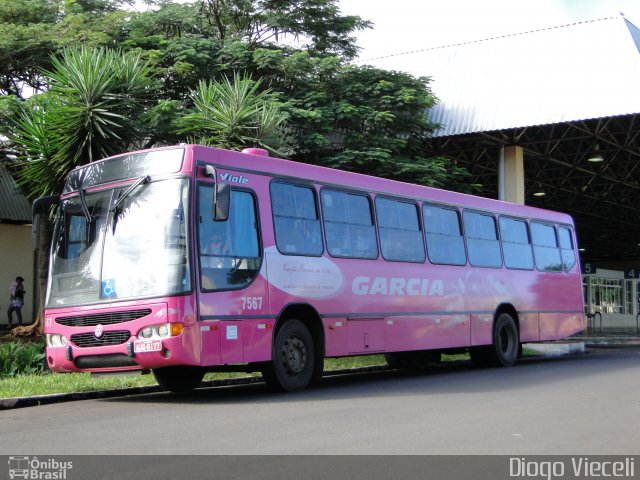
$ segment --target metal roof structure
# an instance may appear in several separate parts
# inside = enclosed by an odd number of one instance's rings
[[[0,223],[28,224],[32,222],[31,206],[28,200],[23,196],[14,180],[6,168],[0,165]]]
[[[414,51],[366,62],[382,68],[395,69],[431,77],[433,91],[440,103],[426,114],[443,127],[433,137],[433,153],[447,156],[467,168],[472,174],[471,182],[482,185],[480,195],[496,198],[498,194],[498,160],[501,146],[519,145],[524,149],[525,204],[566,212],[574,216],[584,260],[640,264],[640,30],[622,15],[472,42]],[[588,161],[596,152],[604,160],[595,164]],[[545,191],[545,196],[533,196],[537,191]]]
[[[459,44],[414,51],[372,60],[377,67],[394,70],[409,70],[412,74],[432,77],[431,87],[440,101],[429,113],[429,119],[443,126],[434,136],[439,137],[607,117],[640,112],[640,30],[623,17],[619,16],[600,19]]]

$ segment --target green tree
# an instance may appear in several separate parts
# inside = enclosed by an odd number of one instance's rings
[[[149,66],[140,60],[140,55],[123,53],[102,48],[79,47],[64,49],[62,57],[52,59],[52,70],[43,72],[49,86],[48,91],[26,105],[13,136],[22,163],[16,177],[29,198],[53,194],[61,190],[66,174],[73,168],[129,149],[143,142],[145,133],[141,119],[154,86]]]
[[[358,51],[353,32],[371,27],[371,22],[366,21],[357,16],[341,16],[336,0],[199,0],[198,4],[212,34],[221,40],[238,39],[244,41],[251,49],[270,43],[275,43],[287,36],[301,43],[301,48],[319,54],[335,54],[348,59],[354,58]]]
[[[467,171],[440,157],[434,158],[427,155],[429,139],[438,126],[427,121],[425,111],[437,102],[430,89],[430,78],[417,78],[402,72],[388,71],[368,66],[347,65],[337,56],[312,56],[309,52],[261,48],[251,52],[251,61],[256,72],[285,100],[284,107],[289,114],[288,127],[294,149],[292,157],[300,161],[422,184],[470,192],[474,187],[466,182]]]
[[[31,94],[31,90],[40,91],[46,87],[47,79],[42,74],[42,70],[50,69],[52,55],[60,53],[63,48],[81,43],[85,45],[115,47],[123,41],[127,31],[125,27],[130,14],[120,7],[129,3],[121,0],[0,0],[0,93],[15,95],[22,98]]]
[[[232,81],[226,78],[219,82],[200,82],[198,88],[191,93],[194,106],[176,121],[180,133],[191,135],[196,143],[230,149],[238,149],[248,146],[259,146],[282,155],[286,144],[284,125],[287,117],[268,90],[259,90],[262,82],[240,77],[237,73]]]
[[[424,155],[435,126],[427,122],[424,113],[435,101],[428,78],[415,78],[407,74],[348,64],[357,52],[354,33],[371,25],[358,17],[341,15],[337,0],[200,0],[188,5],[166,0],[147,1],[155,6],[153,11],[138,13],[123,8],[130,2],[115,0],[0,0],[0,92],[8,95],[0,100],[0,129],[13,132],[13,144],[0,136],[4,156],[16,153],[25,166],[18,178],[30,197],[58,191],[69,167],[133,148],[180,142],[188,136],[223,146],[262,144],[301,161],[465,191],[465,171],[443,159]],[[89,64],[71,60],[71,50],[81,57],[79,50],[66,47],[77,44],[130,51],[131,64],[144,65],[144,81],[128,91],[125,86],[133,77],[119,69],[117,60],[100,73],[89,68]],[[246,108],[228,109],[223,102],[225,85],[238,86],[237,73],[251,90],[251,96],[263,99],[270,117],[260,120]],[[46,92],[21,102],[25,85]],[[282,144],[283,130],[282,111],[286,114],[286,144]],[[260,122],[273,126],[270,132],[257,130]],[[105,57],[123,55],[96,48]],[[154,89],[149,77],[157,78],[159,87]],[[238,125],[254,125],[241,131]],[[232,97],[227,91],[227,106]]]
[[[426,120],[424,111],[437,101],[430,90],[429,78],[415,78],[402,72],[390,72],[371,67],[350,65],[346,63],[357,47],[341,51],[334,42],[332,49],[320,47],[337,35],[323,37],[313,34],[313,21],[300,21],[301,10],[290,16],[291,28],[280,30],[277,9],[293,9],[301,2],[287,1],[281,2],[239,1],[212,1],[195,2],[198,9],[167,4],[154,16],[139,17],[127,44],[129,48],[141,48],[151,57],[158,59],[159,75],[164,81],[164,94],[192,108],[194,98],[187,93],[199,89],[197,82],[205,81],[215,83],[238,72],[262,80],[261,88],[279,93],[288,116],[287,126],[292,158],[302,161],[436,186],[468,191],[473,187],[464,182],[466,171],[443,158],[432,158],[427,155],[429,138],[435,127]],[[308,14],[314,5],[331,10],[324,28],[333,33],[349,22],[340,15],[333,1],[304,2]],[[281,43],[283,33],[302,38],[308,48],[302,49]],[[367,23],[353,18],[352,30],[365,27]],[[181,109],[174,109],[172,113],[179,114]]]

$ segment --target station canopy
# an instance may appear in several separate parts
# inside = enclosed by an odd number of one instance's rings
[[[440,102],[426,114],[442,127],[434,134],[432,153],[444,155],[466,167],[472,174],[470,181],[481,185],[479,195],[498,198],[499,147],[516,145],[524,148],[525,204],[569,213],[575,218],[583,260],[627,263],[640,262],[640,30],[622,15],[476,41],[415,51],[363,62],[387,69],[409,71],[413,74],[432,77],[431,87]]]

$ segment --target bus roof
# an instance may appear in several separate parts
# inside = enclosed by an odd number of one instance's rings
[[[183,148],[192,152],[193,161],[209,163],[241,172],[260,174],[339,187],[404,198],[494,212],[500,214],[528,218],[535,218],[551,222],[573,225],[573,219],[569,214],[461,193],[362,174],[272,157],[192,144],[182,144],[129,152],[100,160],[100,162],[124,155],[161,150]],[[85,168],[86,165],[73,170]]]
[[[315,183],[356,189],[374,193],[415,199],[482,210],[487,210],[503,214],[544,220],[574,225],[570,215],[508,202],[455,192],[356,173],[276,158],[196,145],[186,145],[193,151],[194,160],[208,162],[234,170],[307,181]]]

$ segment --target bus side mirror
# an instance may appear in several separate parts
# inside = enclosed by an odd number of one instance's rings
[[[214,187],[212,203],[212,215],[214,221],[225,221],[228,219],[230,206],[230,188],[228,184],[218,184],[217,171],[213,165],[205,165],[204,168],[206,176],[213,178],[215,182]]]
[[[229,184],[222,184],[216,183],[214,188],[213,203],[213,221],[226,221],[229,217],[231,190]]]
[[[45,197],[41,197],[37,199],[33,202],[32,209],[32,215],[34,216],[43,212],[45,208],[54,205],[58,205],[60,197],[58,196],[47,196]]]
[[[32,205],[32,238],[34,249],[38,249],[39,240],[40,216],[46,211],[47,207],[59,204],[60,196],[47,196],[45,197],[41,197],[35,200]]]

